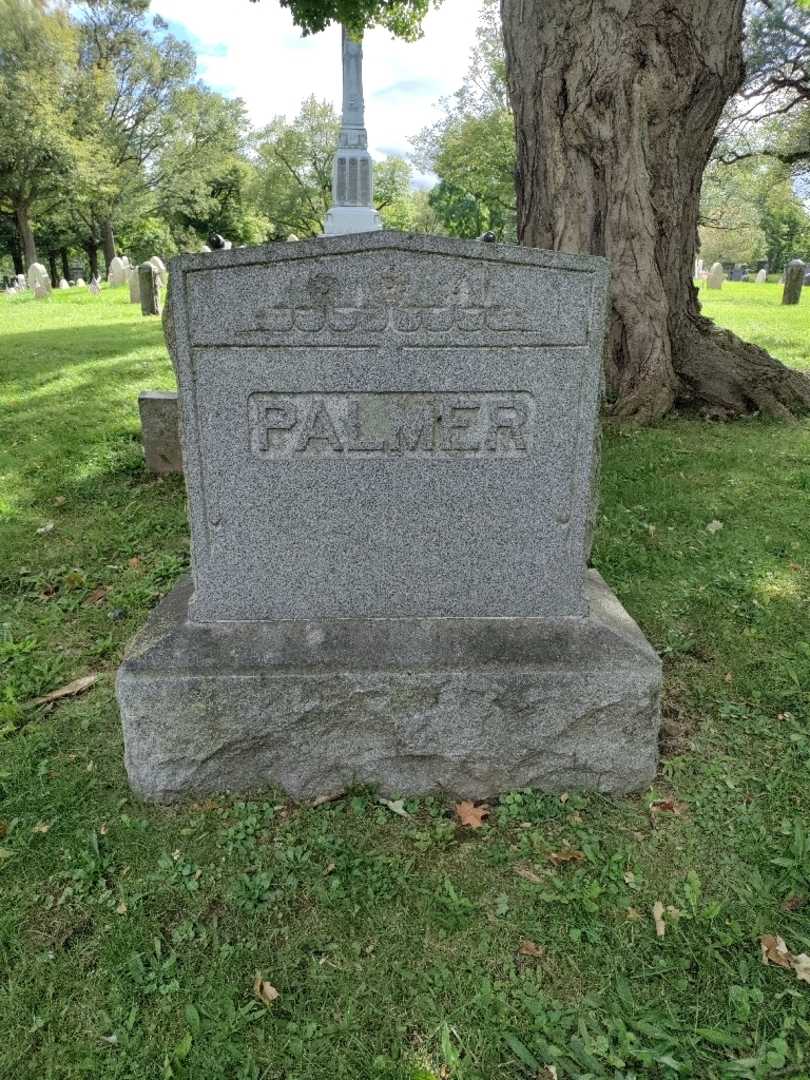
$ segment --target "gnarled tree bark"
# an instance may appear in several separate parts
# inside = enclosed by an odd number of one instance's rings
[[[723,417],[757,411],[785,417],[810,408],[810,380],[703,317],[692,280],[701,182],[723,106],[742,82],[742,0],[501,0],[510,94],[516,122],[518,223],[520,241],[530,246],[606,255],[612,263],[612,309],[604,364],[609,408],[615,417],[645,423],[661,417],[677,403],[699,405]]]

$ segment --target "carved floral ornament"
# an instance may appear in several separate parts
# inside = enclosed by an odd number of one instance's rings
[[[409,333],[421,330],[441,333],[455,329],[468,332],[487,330],[504,332],[535,330],[535,322],[530,312],[520,307],[488,302],[483,295],[488,289],[464,277],[449,286],[444,297],[428,300],[411,296],[411,275],[397,270],[384,270],[358,288],[347,289],[345,281],[336,274],[320,271],[310,274],[304,284],[290,287],[287,301],[281,304],[263,305],[255,310],[253,322],[243,333],[289,331],[295,329],[311,333],[326,330],[336,332],[364,331],[368,332],[397,331]]]

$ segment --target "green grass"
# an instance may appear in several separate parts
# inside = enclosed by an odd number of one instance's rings
[[[236,1080],[547,1080],[552,1063],[560,1078],[810,1078],[810,989],[789,971],[760,963],[759,934],[780,933],[794,952],[810,952],[810,526],[810,423],[783,426],[757,421],[721,426],[681,418],[650,430],[610,432],[604,440],[603,507],[594,560],[665,658],[664,764],[652,790],[620,801],[572,792],[567,800],[520,791],[502,799],[481,831],[459,831],[442,800],[407,800],[401,817],[364,790],[318,808],[292,805],[276,792],[254,801],[222,797],[172,809],[146,807],[129,795],[112,681],[125,642],[188,564],[182,481],[150,478],[142,469],[136,403],[138,389],[173,385],[158,321],[144,319],[120,291],[97,299],[70,292],[45,302],[0,301],[0,1077]],[[90,671],[102,674],[91,691],[46,710],[29,701]],[[657,939],[650,910],[657,899],[681,912]],[[257,971],[280,991],[268,1007],[253,996]],[[650,814],[651,801],[674,796],[685,812]],[[556,867],[548,856],[569,846],[583,859]],[[716,303],[743,320],[728,285]],[[519,955],[524,938],[545,950],[541,959]]]
[[[703,284],[699,291],[704,314],[745,339],[754,342],[788,365],[799,368],[810,368],[810,287],[803,289],[799,304],[794,306],[784,306],[781,302],[784,287],[774,282],[761,284],[725,281],[721,290],[708,290]]]

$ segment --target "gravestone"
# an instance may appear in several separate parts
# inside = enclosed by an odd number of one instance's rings
[[[119,287],[125,285],[127,280],[127,267],[121,257],[115,256],[110,263],[108,273],[108,282],[111,287]]]
[[[44,265],[40,263],[32,263],[29,267],[27,273],[27,281],[28,287],[35,291],[38,285],[45,289],[48,295],[51,291],[51,282],[49,274]]]
[[[724,277],[724,271],[721,262],[715,262],[712,266],[706,283],[708,289],[718,289],[722,288]]]
[[[91,280],[89,287],[89,291],[92,295],[96,296],[100,295],[101,291],[100,284],[98,277],[94,276]]]
[[[740,282],[744,280],[746,275],[744,266],[741,264],[735,264],[732,270],[731,276],[731,280],[735,282]]]
[[[82,288],[86,287],[86,283],[82,277],[80,277],[76,280],[75,284],[77,288]]]
[[[802,260],[796,259],[788,263],[785,269],[785,277],[782,304],[787,305],[795,305],[799,303],[801,295],[804,279],[805,266]]]
[[[50,291],[38,280],[34,287],[34,297],[39,300],[46,299],[50,296]]]
[[[757,272],[755,280],[756,283],[761,284],[767,282],[767,270],[763,268]]]
[[[69,285],[67,280],[64,277],[59,279],[58,287],[60,290],[64,290],[69,289]]]
[[[17,274],[16,277],[17,288],[23,290],[27,288],[27,280],[25,274]]]
[[[167,335],[178,375],[194,582],[180,585],[162,602],[129,648],[117,679],[130,785],[144,797],[165,801],[193,792],[283,787],[299,799],[337,794],[355,782],[375,784],[387,795],[441,791],[477,799],[515,788],[630,790],[645,786],[656,773],[661,665],[651,646],[596,572],[587,570],[593,507],[592,492],[608,275],[604,259],[446,238],[374,232],[172,259]]]
[[[163,261],[157,256],[152,256],[148,261],[153,265],[158,272],[159,278],[159,284],[161,288],[165,288],[168,283],[168,271]]]
[[[138,267],[130,267],[128,271],[128,279],[130,302],[140,304],[140,280]]]
[[[178,400],[176,392],[158,391],[142,391],[139,395],[139,409],[146,467],[148,471],[158,474],[183,473],[182,453],[179,426]]]
[[[160,278],[158,272],[150,262],[145,262],[139,268],[139,289],[142,315],[161,315],[162,309],[160,283]]]

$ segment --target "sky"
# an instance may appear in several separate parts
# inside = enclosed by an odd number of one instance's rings
[[[321,34],[303,38],[288,12],[274,0],[254,4],[244,0],[152,0],[151,9],[169,22],[172,33],[192,43],[198,55],[198,74],[212,89],[245,99],[253,124],[261,127],[280,113],[293,119],[302,101],[311,94],[333,102],[339,112],[341,97],[341,52],[339,27],[333,26]],[[371,30],[364,39],[364,86],[370,151],[377,160],[391,154],[407,155],[411,150],[409,139],[440,116],[439,99],[452,94],[462,84],[474,39],[481,0],[446,0],[426,17],[422,40],[410,44],[395,40],[384,30]]]

